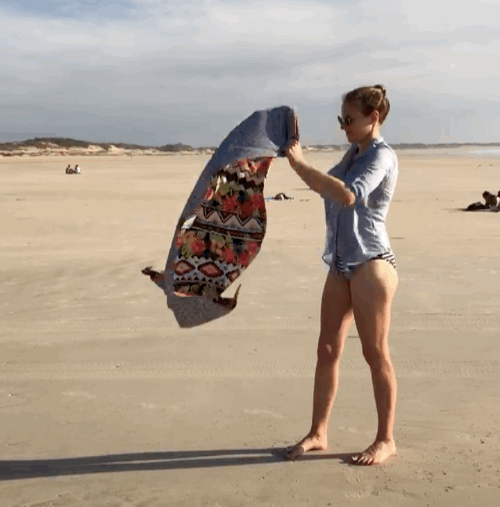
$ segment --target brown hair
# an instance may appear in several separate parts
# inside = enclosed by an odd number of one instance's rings
[[[360,110],[364,116],[369,116],[372,112],[377,111],[379,112],[379,121],[381,125],[384,122],[390,110],[390,105],[388,100],[386,97],[386,88],[380,84],[373,86],[366,86],[357,88],[347,93],[342,97],[343,103],[359,102]]]

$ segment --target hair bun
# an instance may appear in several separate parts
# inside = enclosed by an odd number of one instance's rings
[[[382,91],[383,97],[387,96],[386,95],[386,89],[384,85],[378,84],[373,87]]]

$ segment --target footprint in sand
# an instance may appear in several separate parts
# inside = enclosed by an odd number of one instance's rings
[[[88,393],[82,392],[63,392],[62,394],[66,396],[85,397],[83,398],[94,399],[97,397],[94,395],[92,395]]]
[[[283,415],[277,414],[270,411],[264,410],[251,410],[245,409],[244,412],[245,414],[258,415],[268,415],[272,417],[277,418],[283,419],[284,417]]]
[[[156,404],[150,403],[140,403],[140,406],[143,408],[151,409],[153,410],[160,409],[163,407],[161,406]]]

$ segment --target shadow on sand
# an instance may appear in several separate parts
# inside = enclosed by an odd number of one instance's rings
[[[266,448],[264,449],[239,449],[192,451],[169,451],[92,456],[69,458],[17,460],[6,460],[0,461],[0,480],[7,480],[89,474],[115,472],[207,468],[229,466],[278,463],[285,461],[284,456],[285,448]],[[299,461],[331,459],[336,459],[349,465],[352,454],[323,454],[310,454],[300,457]]]
[[[500,211],[500,208],[499,210],[493,209],[481,209],[469,210],[466,208],[442,208],[443,211],[447,211],[451,213],[465,212],[470,213],[496,213]]]

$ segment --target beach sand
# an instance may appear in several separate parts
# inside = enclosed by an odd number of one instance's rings
[[[342,363],[339,393],[330,422],[329,449],[290,463],[279,458],[280,449],[304,436],[309,429],[320,298],[327,271],[321,260],[325,231],[323,205],[281,158],[272,165],[265,189],[266,197],[282,191],[296,198],[292,201],[267,202],[268,229],[260,255],[228,292],[230,296],[242,282],[238,306],[228,317],[195,329],[179,330],[163,294],[139,271],[148,264],[163,269],[176,221],[208,155],[156,157],[41,157],[0,159],[1,199],[0,248],[0,507],[97,506],[121,507],[228,506],[494,506],[500,502],[500,440],[498,436],[500,367],[499,213],[464,213],[459,210],[480,199],[483,190],[499,191],[500,158],[462,154],[448,150],[399,152],[400,174],[387,225],[398,268],[399,286],[393,306],[390,346],[399,383],[396,430],[399,455],[382,466],[363,468],[347,465],[348,454],[363,450],[375,438],[376,418],[370,375],[362,356],[355,324],[351,328]],[[323,171],[340,159],[342,153],[305,153],[308,160]],[[81,165],[82,175],[64,175],[67,163]]]

